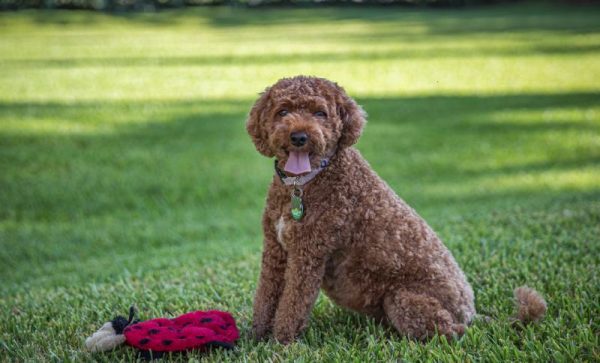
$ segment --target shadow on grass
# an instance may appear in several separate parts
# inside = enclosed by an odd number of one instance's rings
[[[234,8],[225,6],[210,8],[190,8],[175,10],[165,10],[155,13],[96,13],[85,11],[35,11],[25,12],[35,23],[51,25],[66,25],[99,24],[109,17],[139,24],[161,27],[182,24],[209,24],[214,27],[237,29],[250,26],[312,25],[345,22],[362,22],[374,24],[394,24],[403,23],[409,25],[425,25],[427,34],[447,37],[468,34],[543,31],[578,33],[587,33],[600,31],[598,9],[598,5],[578,6],[569,6],[553,4],[531,4],[525,4],[449,9],[429,9],[405,7],[331,7],[327,6],[315,8]],[[406,36],[405,28],[401,27],[389,35],[398,36]]]
[[[307,62],[332,63],[359,61],[365,61],[421,59],[444,58],[477,58],[498,56],[507,57],[517,57],[547,55],[582,55],[600,53],[600,45],[574,45],[549,46],[535,46],[508,48],[484,48],[480,47],[470,50],[458,47],[454,48],[410,49],[379,51],[349,52],[331,52],[276,54],[263,53],[256,55],[220,56],[181,56],[159,57],[100,57],[40,59],[13,59],[0,61],[3,66],[19,68],[25,67],[42,68],[76,68],[106,66],[110,67],[171,66],[203,66],[214,65],[223,66],[258,65],[273,64],[278,65],[283,64]]]
[[[0,253],[0,273],[15,281],[49,281],[75,281],[99,278],[94,267],[101,261],[118,265],[102,271],[122,272],[120,265],[149,264],[142,252],[129,259],[130,251],[153,251],[164,257],[155,267],[175,261],[182,250],[191,256],[195,250],[234,254],[258,248],[260,216],[267,187],[272,177],[271,162],[256,153],[244,129],[244,118],[253,100],[206,101],[182,100],[157,103],[97,101],[69,103],[0,103],[0,123],[4,126],[0,135],[0,244],[4,247]],[[370,115],[370,121],[358,146],[376,171],[407,201],[427,218],[435,211],[432,224],[436,230],[449,220],[442,215],[466,216],[460,207],[487,215],[506,206],[526,210],[549,207],[554,204],[577,211],[577,204],[600,200],[600,186],[580,188],[560,186],[551,190],[543,185],[519,185],[475,191],[486,178],[517,178],[523,175],[539,176],[549,172],[568,172],[597,167],[600,160],[599,151],[586,143],[586,135],[600,135],[598,121],[581,119],[516,122],[507,114],[506,119],[498,119],[497,112],[532,112],[538,115],[547,110],[584,110],[597,107],[598,93],[579,93],[475,96],[420,96],[359,99]],[[581,148],[576,150],[561,141],[561,136],[580,139]],[[523,143],[532,145],[526,152],[540,152],[540,158],[528,158],[523,153]],[[35,129],[36,123],[60,124],[55,128]],[[509,162],[497,163],[498,153],[508,155]],[[22,268],[22,260],[38,267],[32,269]]]
[[[325,7],[318,9],[281,9],[277,8],[257,9],[235,9],[213,13],[208,19],[214,27],[273,26],[295,24],[322,24],[344,22],[362,22],[376,24],[399,24],[411,26],[417,23],[426,27],[426,34],[446,37],[467,34],[540,31],[555,31],[573,33],[599,31],[600,27],[596,21],[598,17],[594,12],[599,6],[578,7],[549,4],[529,4],[512,6],[502,5],[482,7],[443,9],[401,7],[369,7],[355,8]],[[405,32],[406,28],[400,26],[393,34],[397,36],[410,35]],[[579,17],[568,20],[565,14],[572,14]]]
[[[270,162],[256,153],[244,129],[244,118],[253,100],[213,101],[184,100],[153,105],[146,102],[0,103],[0,120],[18,120],[30,126],[4,131],[0,136],[2,147],[0,186],[0,218],[19,220],[54,220],[125,213],[144,213],[150,210],[184,210],[188,208],[261,209],[267,185],[271,177]],[[580,190],[560,188],[554,191],[528,186],[491,190],[481,193],[461,192],[443,193],[463,184],[478,186],[482,177],[510,177],[524,174],[538,175],[547,172],[575,171],[599,165],[600,152],[582,138],[577,150],[571,150],[571,143],[561,143],[588,135],[600,135],[600,126],[595,119],[513,121],[510,114],[499,120],[496,113],[528,111],[540,114],[549,109],[583,110],[597,106],[600,93],[577,93],[477,96],[426,96],[383,98],[363,98],[358,101],[370,112],[370,121],[359,146],[373,166],[392,186],[403,186],[398,192],[409,201],[416,201],[420,207],[444,208],[458,201],[464,204],[480,204],[522,200],[528,198],[547,203],[558,197],[569,198],[599,196],[600,188]],[[63,125],[73,124],[73,129],[36,130],[35,125],[49,115]],[[111,115],[121,115],[106,131],[102,129]],[[426,194],[427,187],[441,187],[439,194]],[[76,126],[88,123],[90,128],[80,133]],[[510,160],[497,163],[498,157]],[[535,153],[533,159],[525,153]]]

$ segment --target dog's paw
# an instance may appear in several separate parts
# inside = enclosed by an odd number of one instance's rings
[[[454,323],[452,318],[449,312],[445,310],[441,310],[436,313],[436,328],[439,335],[443,335],[449,340],[457,340],[465,334],[466,328],[465,324],[460,324]]]
[[[286,345],[292,343],[296,338],[297,334],[291,331],[291,329],[287,329],[287,326],[286,328],[280,329],[275,329],[274,333],[273,335],[277,342],[281,344]]]
[[[458,340],[465,334],[466,330],[466,326],[463,324],[452,324],[449,328],[442,331],[439,331],[439,333],[445,336],[448,341],[454,340]]]
[[[290,335],[284,335],[280,334],[278,335],[274,335],[275,338],[278,343],[283,345],[287,345],[291,343],[296,339]]]
[[[267,327],[260,325],[253,325],[252,330],[252,335],[253,339],[257,341],[261,341],[266,339],[270,331],[271,330]]]
[[[457,340],[461,338],[466,332],[466,325],[462,324],[454,324],[453,327],[453,332],[452,334],[453,338]]]

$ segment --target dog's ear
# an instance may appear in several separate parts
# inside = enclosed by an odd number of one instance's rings
[[[256,101],[251,110],[246,123],[246,129],[252,140],[258,152],[268,157],[273,157],[274,155],[269,146],[268,141],[268,135],[264,125],[267,121],[267,115],[270,97],[270,88],[267,88]]]
[[[338,142],[338,148],[342,149],[350,146],[356,143],[361,134],[366,121],[366,112],[350,97],[343,93],[338,103],[338,112],[339,116],[342,121],[342,129],[341,136]]]

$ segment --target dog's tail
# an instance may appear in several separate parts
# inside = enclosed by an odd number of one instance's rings
[[[514,324],[519,322],[525,325],[538,322],[545,316],[547,309],[547,305],[545,299],[535,290],[526,286],[521,286],[514,290],[515,315],[508,320]],[[499,319],[483,314],[477,314],[475,319],[488,323]]]
[[[545,316],[547,309],[547,304],[543,297],[535,290],[526,286],[522,286],[514,289],[514,294],[516,310],[515,318],[524,324],[532,323],[540,321]]]

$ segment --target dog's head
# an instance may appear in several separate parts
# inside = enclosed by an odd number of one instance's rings
[[[251,109],[246,128],[259,152],[268,157],[276,157],[285,167],[286,172],[293,174],[303,174],[319,166],[322,159],[356,142],[366,121],[364,112],[356,102],[346,94],[344,90],[335,83],[322,78],[299,76],[282,79],[264,91]]]

